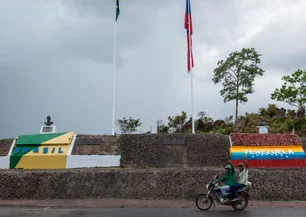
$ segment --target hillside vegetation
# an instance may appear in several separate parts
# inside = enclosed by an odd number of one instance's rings
[[[233,132],[244,133],[256,133],[256,127],[263,123],[270,127],[270,133],[284,133],[288,134],[293,133],[297,134],[302,137],[306,137],[306,119],[304,115],[300,116],[293,110],[287,110],[283,108],[279,108],[274,104],[270,104],[265,108],[263,107],[259,109],[257,113],[247,113],[238,117],[236,124],[234,124],[233,117],[227,117],[223,120],[214,120],[213,118],[206,116],[205,112],[199,112],[198,117],[200,118],[195,121],[195,129],[196,133],[226,134],[227,135]],[[183,111],[181,115],[174,116],[168,118],[169,120],[167,124],[160,122],[158,126],[158,133],[174,133],[178,132],[183,133],[190,133],[192,125],[191,124],[191,118],[186,122],[187,118],[187,114]]]

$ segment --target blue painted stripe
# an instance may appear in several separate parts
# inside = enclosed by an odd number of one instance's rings
[[[292,152],[295,154],[290,153],[292,154],[287,153],[289,154],[280,153],[280,154],[278,152],[278,155],[281,155],[281,154],[284,155],[305,155],[305,152]],[[243,155],[246,153],[244,152],[232,152],[232,155]],[[262,155],[258,153],[256,153],[250,154],[252,153],[247,153],[247,156],[256,155]],[[267,155],[274,155],[276,154],[270,153]],[[267,154],[262,154],[265,155]]]
[[[268,154],[270,155],[252,154],[247,154],[247,158],[250,159],[266,160],[273,159],[305,159],[305,153],[301,152],[296,152],[293,154],[279,154],[275,155]],[[245,158],[245,157],[244,153],[232,153],[231,158],[233,160],[244,160]]]

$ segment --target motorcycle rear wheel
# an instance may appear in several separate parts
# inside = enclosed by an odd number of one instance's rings
[[[234,202],[233,201],[232,207],[237,211],[241,211],[245,209],[248,205],[248,199],[247,195],[242,193],[238,193],[238,201]],[[240,205],[243,204],[245,205]]]
[[[210,209],[213,203],[213,200],[211,196],[209,194],[208,196],[206,200],[207,201],[204,201],[207,195],[206,193],[202,193],[198,195],[195,202],[196,202],[196,206],[199,207],[197,208],[203,211]],[[202,208],[201,204],[207,204],[205,208],[205,206],[203,207]]]

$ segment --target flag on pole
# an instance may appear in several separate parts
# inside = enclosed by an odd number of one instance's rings
[[[116,0],[116,23],[119,16],[120,12],[119,4],[119,0]]]
[[[191,11],[190,0],[186,0],[186,4],[185,19],[185,28],[187,32],[187,50],[188,48],[187,55],[187,62],[188,74],[194,66],[194,63],[192,49],[192,37],[191,37],[193,33],[192,18]]]

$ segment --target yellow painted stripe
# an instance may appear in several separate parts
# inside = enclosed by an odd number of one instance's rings
[[[70,145],[70,144],[72,140],[72,138],[74,134],[73,132],[68,132],[70,133],[67,133],[63,135],[59,136],[55,138],[42,143],[42,145],[48,145],[46,144],[50,145],[61,144]]]
[[[22,158],[16,166],[15,168],[30,169],[65,169],[66,167],[66,161],[67,155],[61,155],[63,156],[58,155],[50,156],[36,155],[38,156],[23,156]]]
[[[45,146],[40,146],[38,149],[38,153],[33,152],[33,151],[29,152],[22,157],[19,161],[15,168],[32,169],[62,169],[66,168],[66,162],[67,154],[69,147],[68,145],[64,146],[57,146],[43,145]],[[45,155],[43,152],[44,148],[48,148],[48,151]],[[64,152],[62,153],[58,153],[58,151],[60,147],[61,147],[61,152]],[[52,153],[53,146],[56,150]]]
[[[304,152],[303,148],[300,146],[256,146],[258,147],[250,146],[241,146],[237,147],[231,147],[230,150],[230,155],[233,152],[244,152],[248,150],[257,151],[277,150],[284,150],[286,152],[290,151],[289,150],[293,152]]]

